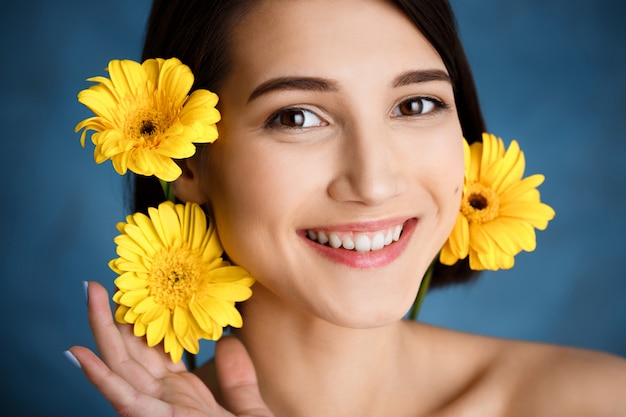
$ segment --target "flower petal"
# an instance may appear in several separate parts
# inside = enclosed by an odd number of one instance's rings
[[[111,268],[120,275],[115,281],[118,290],[113,296],[113,301],[119,305],[116,311],[116,321],[133,324],[134,334],[138,336],[146,336],[149,346],[153,346],[163,340],[165,352],[170,354],[173,361],[180,361],[183,349],[193,353],[198,353],[200,338],[217,340],[223,333],[223,326],[241,327],[242,317],[235,307],[235,303],[249,298],[254,281],[244,269],[229,264],[221,258],[223,251],[213,224],[207,224],[206,215],[199,205],[192,203],[182,205],[167,201],[154,208],[148,208],[148,216],[138,213],[126,217],[126,222],[119,222],[117,227],[121,234],[115,238],[119,257],[110,262]]]
[[[81,132],[80,143],[84,148],[87,134],[92,133],[91,138],[96,147],[93,157],[99,164],[111,158],[114,168],[121,176],[129,170],[137,174],[157,177],[169,182],[179,177],[182,172],[173,159],[187,158],[193,155],[196,149],[193,143],[205,143],[214,141],[218,136],[216,124],[221,116],[216,108],[217,96],[208,90],[199,89],[189,94],[195,78],[189,68],[176,58],[166,59],[147,59],[142,64],[128,60],[111,60],[107,67],[110,78],[100,76],[89,78],[90,82],[97,83],[78,93],[78,100],[96,115],[77,123],[74,131]],[[150,128],[146,129],[146,122]]]
[[[163,313],[159,317],[147,324],[146,339],[147,337],[148,346],[152,347],[156,345],[162,341],[168,328],[170,324],[170,314],[169,310],[164,310]]]
[[[495,135],[484,133],[482,143],[469,144],[469,150],[465,155],[465,164],[466,172],[461,212],[449,237],[440,252],[440,260],[443,264],[451,265],[469,254],[470,268],[476,270],[487,269],[494,270],[511,268],[514,264],[514,256],[523,251],[533,251],[536,246],[535,229],[544,230],[555,214],[553,209],[540,201],[540,194],[537,188],[544,180],[543,175],[538,174],[523,178],[525,166],[525,156],[514,139],[506,150],[503,141]],[[466,227],[460,220],[464,219]]]

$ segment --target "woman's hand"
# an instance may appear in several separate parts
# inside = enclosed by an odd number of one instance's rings
[[[71,347],[70,351],[76,358],[88,379],[104,396],[122,417],[139,417],[250,416],[262,417],[272,415],[260,396],[254,367],[243,345],[235,337],[226,337],[219,342],[216,348],[216,365],[223,397],[229,412],[220,406],[204,383],[193,374],[187,371],[183,362],[173,363],[160,347],[150,348],[143,339],[133,335],[131,326],[117,324],[113,320],[106,289],[93,281],[88,287],[88,301],[89,321],[101,359],[90,350],[80,346]]]

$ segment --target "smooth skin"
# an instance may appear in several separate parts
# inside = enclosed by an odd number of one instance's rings
[[[220,138],[203,153],[182,162],[184,175],[172,185],[179,199],[206,204],[212,212],[227,254],[256,278],[253,297],[243,305],[244,327],[217,344],[216,359],[201,367],[195,376],[134,336],[128,326],[113,324],[105,290],[93,282],[89,287],[89,318],[102,360],[84,347],[71,348],[89,379],[123,416],[258,415],[297,416],[615,416],[626,415],[626,360],[595,352],[475,336],[402,320],[414,298],[424,272],[448,236],[458,211],[463,172],[461,132],[451,86],[439,55],[403,14],[384,1],[334,0],[267,0],[260,3],[233,33],[233,68],[219,94],[221,107]],[[385,249],[362,256],[323,247],[305,237],[308,231],[330,230],[371,234],[390,225],[404,224],[402,239]]]

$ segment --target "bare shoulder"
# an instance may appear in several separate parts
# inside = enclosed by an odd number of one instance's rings
[[[437,415],[526,416],[536,417],[561,415],[574,416],[626,416],[626,360],[620,357],[600,352],[545,344],[514,341],[463,333],[420,324],[415,331],[422,341],[429,338],[432,351],[432,361],[438,369],[440,381],[434,382],[442,387],[456,387],[449,395],[450,400],[442,404]]]
[[[535,415],[547,415],[557,413],[572,416],[626,416],[626,360],[617,356],[595,351],[557,346],[517,342],[506,342],[495,362],[499,368],[496,372],[504,379],[510,374],[517,374],[512,404],[517,404],[535,410]]]

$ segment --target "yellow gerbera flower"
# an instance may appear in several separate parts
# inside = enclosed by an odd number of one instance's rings
[[[483,142],[473,143],[470,147],[465,141],[465,179],[460,211],[453,229],[440,254],[440,260],[443,264],[451,265],[469,255],[470,268],[474,270],[484,270],[510,269],[514,264],[514,256],[523,251],[533,251],[536,246],[535,228],[543,231],[555,214],[553,209],[540,201],[540,194],[536,188],[544,181],[544,176],[539,174],[524,178],[525,160],[517,142],[513,140],[506,151],[502,140],[490,134],[483,133]]]
[[[215,107],[218,100],[217,95],[206,90],[197,90],[188,95],[194,81],[193,73],[176,58],[166,59],[147,59],[142,64],[129,60],[111,60],[107,68],[111,79],[99,76],[87,79],[97,84],[78,93],[78,100],[97,115],[79,122],[74,131],[82,130],[81,145],[85,147],[85,136],[89,130],[95,131],[90,138],[95,145],[94,158],[98,164],[110,159],[116,171],[122,175],[128,170],[146,176],[154,175],[165,181],[173,181],[181,175],[181,170],[173,160],[187,158],[195,153],[195,143],[211,143],[218,137],[216,124],[220,119],[220,114]]]
[[[113,259],[108,265],[120,276],[114,281],[118,290],[112,298],[119,305],[115,314],[116,320],[121,323],[134,324],[134,334],[139,337],[146,336],[148,345],[153,346],[164,340],[164,349],[176,363],[182,358],[183,349],[195,354],[199,349],[199,339],[218,340],[222,335],[224,326],[242,327],[242,319],[234,304],[249,298],[252,293],[250,288],[254,281],[243,268],[232,266],[221,257],[223,251],[213,224],[208,225],[205,214],[196,203],[175,204],[169,201],[160,204],[158,208],[149,208],[149,217],[140,213],[129,215],[125,221],[118,224],[118,229],[122,234],[115,238],[119,258]]]

